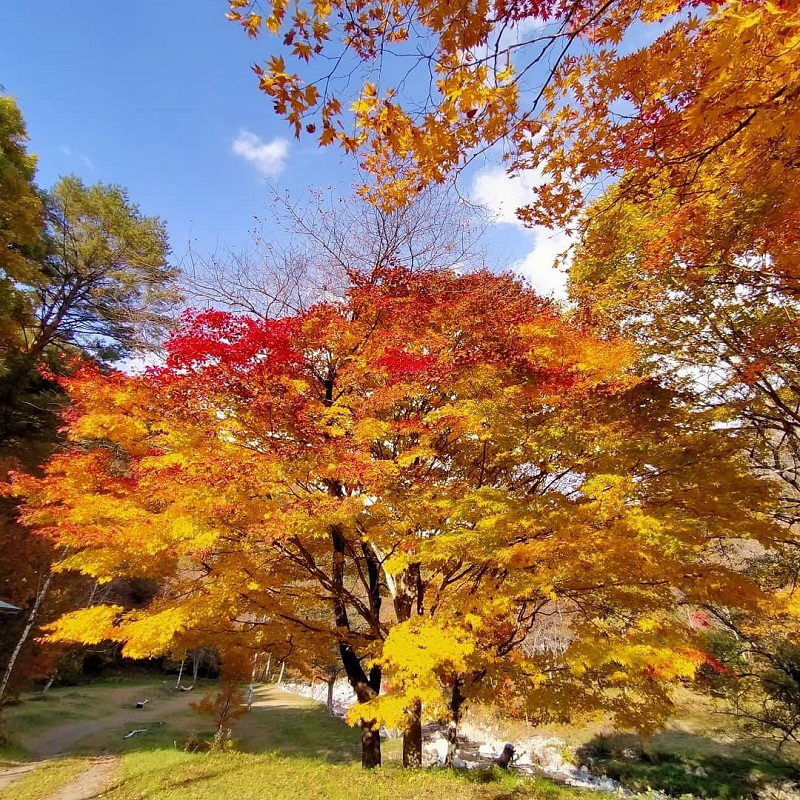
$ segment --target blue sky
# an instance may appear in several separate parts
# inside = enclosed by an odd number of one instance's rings
[[[222,247],[248,247],[251,232],[270,201],[267,180],[300,203],[308,187],[335,187],[344,195],[357,179],[353,161],[334,148],[319,150],[312,139],[294,140],[284,122],[273,114],[270,101],[259,92],[250,64],[265,59],[274,43],[265,38],[251,42],[237,25],[225,20],[226,0],[129,0],[123,4],[97,0],[38,0],[34,13],[27,3],[8,4],[4,9],[0,53],[0,85],[17,100],[28,125],[31,149],[39,158],[38,184],[48,187],[64,174],[77,174],[88,182],[123,184],[144,212],[166,220],[176,261],[186,251],[190,241],[202,252]],[[524,181],[511,182],[492,163],[483,163],[463,178],[463,189],[499,214],[490,242],[493,263],[499,268],[515,267],[547,293],[561,281],[549,271],[547,263],[563,245],[562,239],[523,230],[514,222],[513,209],[525,200]]]

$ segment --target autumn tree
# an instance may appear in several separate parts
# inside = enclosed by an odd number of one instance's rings
[[[783,527],[780,544],[766,554],[757,550],[740,559],[756,581],[773,592],[786,592],[789,603],[761,609],[757,615],[733,614],[723,609],[709,609],[717,625],[727,630],[730,641],[724,652],[738,654],[728,665],[743,677],[728,687],[742,712],[758,697],[761,720],[773,720],[783,736],[793,732],[787,720],[796,720],[796,701],[792,692],[770,690],[778,674],[791,684],[797,616],[790,599],[797,582],[797,525],[800,520],[800,342],[797,323],[800,284],[788,273],[795,233],[773,227],[774,206],[768,199],[740,196],[735,212],[724,218],[686,219],[675,196],[669,192],[645,207],[613,190],[598,201],[583,232],[570,275],[570,288],[585,321],[610,336],[622,332],[637,340],[648,369],[694,395],[696,404],[710,409],[729,424],[738,426],[753,469],[778,481],[781,499],[772,512]],[[683,217],[684,233],[675,239],[666,219]],[[780,697],[788,697],[788,705],[781,706]]]
[[[748,558],[747,569],[756,581],[781,600],[758,613],[748,613],[733,609],[724,609],[710,603],[705,609],[709,623],[709,647],[724,669],[705,673],[703,685],[717,696],[725,697],[729,704],[729,710],[747,732],[776,743],[778,751],[788,743],[800,744],[800,649],[797,638],[797,623],[800,612],[797,596],[798,564],[795,547]]]
[[[795,158],[798,111],[798,20],[792,3],[697,2],[557,2],[449,4],[343,0],[293,12],[281,1],[258,10],[245,0],[233,0],[229,16],[254,37],[269,33],[284,38],[280,53],[255,68],[260,87],[300,135],[304,126],[324,145],[336,142],[361,157],[362,165],[378,180],[371,197],[391,206],[402,205],[422,185],[444,180],[482,149],[500,144],[511,172],[533,171],[539,177],[529,205],[518,212],[526,222],[610,232],[616,219],[629,227],[637,214],[640,241],[648,241],[636,260],[637,288],[651,275],[650,296],[663,310],[662,289],[676,294],[673,310],[688,302],[701,327],[712,317],[719,333],[706,340],[728,351],[719,357],[738,360],[735,372],[758,369],[763,348],[782,352],[769,368],[780,372],[796,348],[798,166]],[[791,390],[795,377],[761,372],[762,390],[746,387],[752,376],[737,381],[742,392],[756,392],[765,402],[759,460],[780,463],[784,478],[798,466]],[[717,299],[743,317],[760,315],[761,321],[741,319],[734,327],[751,331],[742,337],[712,312]],[[366,81],[349,96],[338,78],[360,68]],[[600,252],[593,254],[596,283],[603,280]],[[615,188],[596,203],[598,185],[611,182]],[[663,314],[664,331],[675,315]],[[770,410],[782,406],[777,422]]]
[[[771,502],[771,487],[750,476],[735,435],[652,381],[640,379],[628,369],[633,353],[624,342],[596,337],[565,321],[553,306],[507,276],[391,270],[351,286],[345,297],[274,321],[210,311],[192,314],[170,344],[167,365],[143,378],[87,370],[67,382],[76,409],[68,421],[73,450],[51,460],[42,479],[18,477],[14,491],[26,496],[23,519],[63,549],[59,569],[81,571],[102,582],[130,573],[165,580],[169,589],[141,611],[101,605],[66,617],[56,626],[57,637],[78,641],[117,640],[135,657],[163,652],[183,637],[231,640],[268,652],[280,640],[309,655],[335,646],[359,701],[349,719],[362,727],[363,766],[380,764],[378,723],[406,730],[405,761],[418,764],[420,719],[446,716],[455,695],[490,695],[542,719],[566,717],[569,707],[605,709],[626,723],[651,728],[668,712],[668,683],[690,675],[705,659],[679,611],[712,598],[723,607],[753,605],[763,596],[721,556],[730,541],[748,537],[770,545],[775,531],[757,512]],[[563,605],[574,639],[560,654],[524,647],[525,639],[556,602]]]
[[[261,88],[299,134],[318,134],[320,145],[339,143],[376,179],[365,191],[378,203],[398,206],[423,184],[439,182],[461,169],[476,152],[498,145],[512,174],[532,169],[538,180],[529,204],[518,211],[524,222],[575,228],[582,237],[571,283],[586,320],[616,334],[621,330],[637,337],[652,368],[726,423],[742,427],[741,445],[758,471],[780,479],[783,499],[774,513],[783,524],[784,558],[769,554],[772,578],[763,584],[775,588],[775,563],[789,586],[794,569],[798,499],[797,373],[798,225],[798,19],[795,4],[730,2],[490,3],[479,5],[342,0],[292,11],[281,1],[260,9],[243,0],[233,0],[229,16],[254,37],[268,31],[284,40],[270,60],[254,67]],[[792,614],[779,613],[762,630],[797,627]],[[361,69],[353,94],[344,76]],[[599,200],[598,185],[613,185]]]
[[[599,178],[624,175],[626,190],[650,194],[653,180],[666,180],[688,202],[710,196],[723,203],[734,198],[729,186],[785,194],[787,212],[797,207],[793,180],[786,180],[787,171],[797,170],[794,157],[798,97],[796,76],[798,23],[792,3],[699,2],[566,2],[547,0],[513,4],[498,0],[480,5],[392,0],[341,0],[292,10],[281,0],[257,8],[247,0],[231,0],[229,16],[251,36],[276,35],[275,55],[253,68],[263,90],[299,136],[304,130],[324,145],[336,143],[360,157],[362,166],[377,178],[382,200],[401,204],[420,184],[441,181],[480,150],[501,143],[512,170],[536,169],[543,177],[522,218],[560,226],[573,221],[588,187]],[[364,77],[349,94],[353,72]]]
[[[34,472],[58,446],[58,411],[66,399],[56,379],[85,359],[109,360],[144,348],[165,335],[170,323],[170,310],[178,299],[175,269],[169,265],[166,229],[159,219],[143,215],[122,188],[104,185],[86,186],[76,178],[63,178],[49,193],[38,190],[34,183],[35,157],[25,151],[25,127],[14,100],[0,96],[0,473],[4,478],[12,467]],[[88,600],[92,587],[51,573],[52,547],[46,540],[34,538],[14,520],[14,503],[4,497],[0,509],[0,595],[20,605],[26,612],[5,623],[0,653],[0,701],[7,692],[14,693],[24,681],[52,674],[53,662],[33,645],[33,635],[42,619],[50,619]]]
[[[684,217],[677,199],[671,192],[646,205],[626,198],[616,189],[597,202],[581,235],[570,277],[570,291],[585,322],[610,335],[625,335],[636,340],[648,370],[657,372],[677,386],[694,391],[699,402],[745,424],[753,435],[751,453],[755,467],[779,478],[783,484],[782,520],[789,526],[797,522],[800,497],[798,470],[800,463],[800,356],[800,339],[796,322],[800,311],[800,281],[779,265],[791,263],[793,231],[773,227],[771,202],[742,195],[734,212],[722,220],[712,216],[692,220]],[[683,234],[677,238],[666,232],[672,218],[683,218]]]

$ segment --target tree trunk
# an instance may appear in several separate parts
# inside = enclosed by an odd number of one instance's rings
[[[346,676],[354,691],[359,703],[366,703],[379,696],[382,672],[379,666],[373,666],[367,675],[358,656],[345,637],[339,640],[339,651]],[[334,587],[333,600],[334,619],[339,630],[350,631],[344,588],[344,573],[345,541],[339,528],[334,526],[331,530],[333,549],[333,558],[332,581]],[[362,722],[362,766],[369,769],[381,765],[381,744],[378,730],[372,730],[375,721]],[[363,551],[367,564],[367,570],[369,577],[369,602],[376,624],[379,619],[380,611],[380,596],[379,567],[371,551],[364,546]]]
[[[53,578],[54,572],[50,571],[44,581],[40,586],[37,592],[34,603],[23,631],[12,653],[0,684],[0,704],[1,704],[6,692],[8,684],[16,662],[34,626],[37,615],[43,601],[46,596]]]
[[[247,689],[246,702],[247,712],[251,711],[254,695],[254,684],[255,682],[258,664],[258,655],[254,656],[253,665],[251,672],[250,682]]]
[[[326,708],[329,715],[333,715],[334,693],[334,688],[338,673],[327,677],[327,691]]]
[[[277,680],[277,685],[280,686],[282,682],[284,674],[285,665],[285,661],[282,661],[279,676]]]
[[[367,769],[375,768],[381,766],[381,746],[379,729],[373,721],[361,723],[362,759],[362,768]]]
[[[180,664],[180,665],[175,687],[175,691],[181,689],[182,678],[187,654],[185,650]]]
[[[407,622],[414,614],[419,615],[424,613],[424,591],[419,563],[412,563],[404,570],[393,577],[393,602],[398,622]],[[417,701],[406,712],[406,722],[403,734],[403,766],[414,768],[422,767],[422,711],[421,702]]]
[[[246,700],[245,702],[248,713],[251,711],[254,697],[254,686],[252,682],[248,686],[246,696]]]
[[[445,765],[452,768],[453,766],[457,745],[458,728],[462,715],[462,708],[466,699],[461,690],[462,683],[461,679],[457,678],[454,683],[451,695],[450,708],[450,718],[448,725],[446,738],[448,743],[447,755],[445,761]]]
[[[422,706],[420,701],[415,701],[412,707],[406,712],[407,724],[403,736],[403,766],[407,768],[418,768],[422,766]]]

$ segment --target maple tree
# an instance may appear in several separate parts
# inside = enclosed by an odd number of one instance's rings
[[[780,500],[771,513],[783,527],[779,544],[766,554],[756,550],[739,556],[742,566],[767,590],[791,596],[797,581],[798,522],[800,518],[800,391],[799,284],[789,271],[797,231],[774,224],[775,206],[767,199],[743,195],[724,217],[711,213],[702,218],[686,218],[675,195],[666,193],[646,206],[613,190],[598,201],[583,232],[570,273],[570,289],[585,321],[610,336],[625,333],[636,340],[649,369],[694,395],[696,405],[714,409],[721,421],[738,426],[753,469],[778,481]],[[761,609],[755,614],[732,613],[719,607],[710,609],[716,625],[729,634],[724,649],[731,671],[742,679],[727,682],[728,691],[742,715],[755,717],[765,728],[772,724],[783,739],[796,735],[797,718],[795,653],[798,609],[790,604]],[[674,237],[670,219],[680,218],[685,226],[681,237]]]
[[[777,606],[763,609],[761,613],[743,613],[710,605],[707,610],[712,627],[709,636],[709,645],[724,669],[715,674],[705,676],[711,690],[718,696],[724,696],[744,729],[775,741],[779,750],[788,742],[800,743],[800,651],[797,640],[798,605],[794,590],[798,577],[798,563],[795,546],[790,549],[750,558],[747,568],[760,585],[785,600]]]
[[[570,273],[570,290],[586,323],[613,336],[623,334],[635,340],[648,367],[698,395],[697,402],[715,408],[746,425],[753,435],[751,451],[755,467],[780,478],[784,488],[781,518],[789,527],[798,520],[800,448],[800,418],[798,414],[800,375],[800,333],[796,322],[800,313],[800,282],[789,273],[797,231],[774,223],[774,206],[766,199],[745,195],[722,217],[710,213],[700,218],[686,218],[676,196],[668,192],[648,204],[639,203],[614,189],[596,203],[587,216]],[[671,227],[676,218],[684,228],[677,238]]]
[[[556,309],[508,276],[386,269],[354,283],[340,302],[319,303],[301,314],[264,320],[211,310],[191,314],[169,344],[167,365],[142,377],[86,370],[66,382],[75,407],[67,419],[72,450],[51,459],[42,478],[17,476],[13,491],[25,496],[23,520],[63,549],[59,569],[81,571],[102,582],[130,574],[166,580],[166,589],[144,609],[126,613],[120,606],[99,605],[65,616],[53,629],[60,640],[120,640],[129,656],[148,656],[202,641],[324,662],[334,645],[358,700],[349,721],[361,725],[363,766],[380,764],[379,723],[405,729],[405,763],[419,763],[421,719],[458,714],[465,699],[488,695],[538,719],[565,718],[575,709],[605,709],[623,722],[646,728],[657,725],[669,708],[667,683],[691,675],[707,658],[682,620],[681,608],[712,600],[724,606],[755,606],[765,596],[721,557],[729,541],[750,537],[768,546],[776,530],[758,511],[770,506],[773,489],[749,473],[735,431],[715,427],[713,416],[695,411],[674,394],[629,370],[634,354],[625,341],[598,338],[566,321]],[[556,611],[568,620],[572,639],[562,653],[530,645],[530,634]]]
[[[520,4],[497,0],[481,3],[390,0],[319,0],[293,8],[283,0],[256,6],[248,0],[230,0],[229,18],[241,24],[249,36],[276,35],[277,52],[266,63],[253,66],[262,89],[299,136],[304,130],[324,145],[337,143],[358,157],[377,185],[365,188],[377,202],[401,206],[422,185],[442,181],[480,151],[498,144],[512,173],[533,169],[538,179],[530,203],[517,212],[527,223],[570,227],[599,181],[617,178],[622,192],[647,203],[668,187],[677,194],[684,213],[666,221],[672,233],[679,234],[686,217],[724,217],[743,194],[773,203],[773,231],[796,230],[798,120],[800,116],[797,70],[800,26],[795,2],[746,2],[742,0],[612,0],[531,0]],[[773,273],[796,275],[796,260],[786,259]]]

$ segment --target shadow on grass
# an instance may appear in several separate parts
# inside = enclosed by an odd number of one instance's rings
[[[492,792],[480,795],[495,800],[512,800],[516,798],[528,798],[535,797],[539,800],[566,800],[585,796],[586,792],[565,786],[546,779],[533,776],[524,776],[512,771],[507,771],[495,766],[481,768],[452,770],[444,767],[436,767],[417,771],[424,774],[444,776],[453,783],[484,787]]]
[[[231,749],[252,754],[270,752],[292,757],[304,757],[331,764],[342,764],[360,762],[360,737],[359,732],[330,717],[322,707],[299,699],[296,705],[282,703],[268,690],[261,695],[267,698],[268,703],[253,705],[252,710],[235,721],[232,732]],[[189,708],[160,718],[144,718],[139,722],[127,722],[87,736],[77,743],[73,749],[83,754],[120,754],[158,750],[171,750],[182,751],[189,739],[209,742],[215,733],[208,717],[201,717]],[[141,730],[127,739],[123,737],[132,730]],[[157,705],[152,711],[158,713]]]
[[[329,763],[341,763],[360,762],[361,755],[359,731],[343,724],[341,720],[330,717],[322,706],[312,705],[301,707],[277,704],[266,706],[254,705],[251,711],[237,721],[233,734],[240,748],[246,752],[254,753],[272,751],[289,756],[305,756]]]
[[[621,782],[625,788],[639,792],[655,789],[674,797],[686,794],[718,800],[746,800],[757,797],[766,786],[800,782],[800,766],[762,748],[751,745],[723,743],[713,739],[686,733],[666,732],[654,735],[648,742],[633,734],[617,734],[596,736],[577,750],[579,763],[584,764],[595,774],[604,774]]]
[[[261,800],[266,793],[273,800],[294,800],[310,797],[328,800],[386,800],[441,800],[446,797],[461,800],[584,800],[580,792],[553,786],[542,791],[541,782],[498,771],[477,778],[471,772],[440,769],[426,770],[407,770],[394,766],[372,771],[363,771],[358,764],[332,764],[308,757],[282,755],[277,752],[258,754],[235,752],[220,754],[190,754],[171,751],[155,751],[132,754],[126,759],[124,773],[114,790],[104,795],[110,800],[194,800],[198,797],[212,797],[216,800]]]

